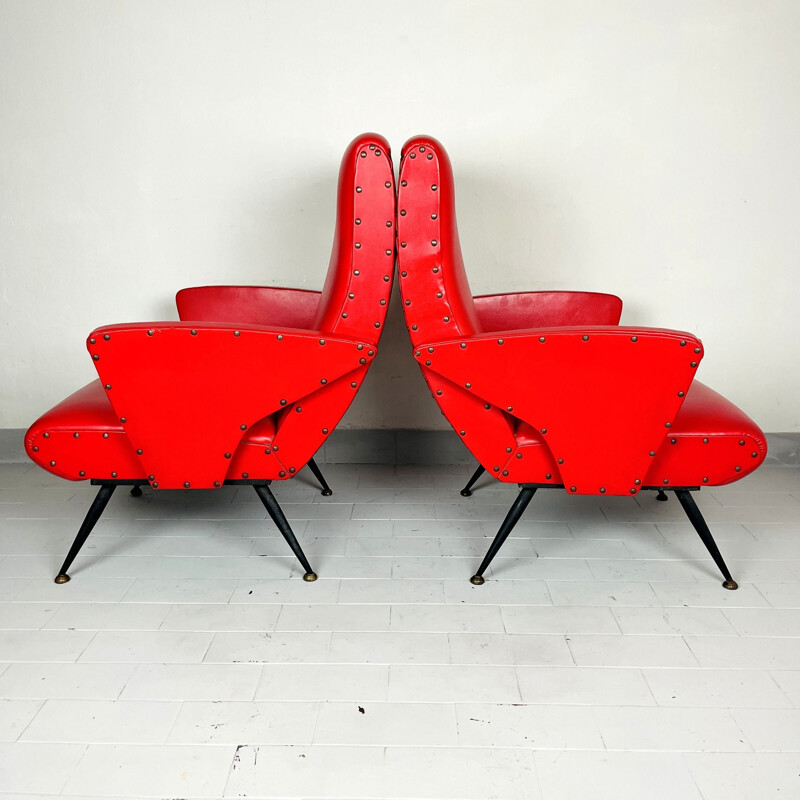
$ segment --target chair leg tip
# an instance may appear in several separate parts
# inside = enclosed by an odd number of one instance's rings
[[[141,487],[137,485],[131,489],[130,494],[133,497],[141,497],[143,493]]]
[[[460,491],[460,495],[463,497],[468,497],[472,496],[472,492],[468,489],[464,489]]]
[[[64,584],[70,581],[69,575],[62,573],[57,576],[53,581],[57,584]]]
[[[333,493],[331,489],[326,489],[321,491],[321,495],[326,497],[331,496],[332,496]]]
[[[482,585],[486,582],[482,575],[475,575],[470,578],[470,583],[477,586]]]
[[[312,572],[304,573],[303,580],[307,582],[312,582],[316,581],[318,577],[316,573]]]
[[[727,580],[722,583],[723,587],[728,590],[736,590],[739,588],[737,582],[733,580]]]

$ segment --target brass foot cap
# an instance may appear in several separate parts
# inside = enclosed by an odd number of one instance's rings
[[[318,576],[313,572],[304,573],[303,580],[307,582],[312,582],[316,581]]]
[[[475,575],[470,578],[470,582],[474,585],[482,585],[485,583],[485,579],[479,575]]]
[[[66,583],[70,581],[69,575],[65,574],[60,574],[53,580],[57,584],[62,584]]]
[[[322,496],[332,496],[333,493],[332,490],[328,489],[326,490],[322,490],[321,492]]]
[[[737,582],[733,580],[727,580],[722,583],[723,587],[728,590],[736,590],[739,588]]]
[[[464,497],[469,497],[473,494],[472,493],[469,489],[464,489],[460,491],[460,495]]]

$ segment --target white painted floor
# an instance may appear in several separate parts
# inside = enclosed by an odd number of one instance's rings
[[[458,496],[469,467],[324,466],[335,496],[323,499],[306,472],[274,490],[321,579],[305,584],[298,565],[250,488],[226,488],[215,493],[173,492],[133,499],[120,488],[62,587],[52,582],[95,489],[55,479],[33,466],[6,464],[0,475],[0,798],[425,798],[533,798],[547,800],[725,800],[800,797],[800,469],[766,467],[730,488],[705,489],[697,500],[741,589],[729,592],[675,499],[570,497],[557,490],[539,492],[479,588],[468,583],[516,492],[484,478],[470,500]]]

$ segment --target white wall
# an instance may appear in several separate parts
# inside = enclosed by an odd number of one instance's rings
[[[329,252],[338,161],[349,139],[363,130],[378,130],[391,140],[397,161],[403,140],[423,131],[442,139],[455,165],[463,248],[474,293],[535,288],[607,290],[625,298],[624,323],[685,328],[702,336],[707,352],[699,376],[746,409],[767,431],[800,431],[799,286],[800,257],[800,2],[761,0],[420,2],[266,0],[0,1],[0,321],[2,356],[0,427],[21,427],[94,375],[83,341],[90,329],[105,322],[173,318],[172,294],[183,285],[223,282],[320,287]],[[378,362],[344,424],[351,427],[445,427],[411,361],[406,333],[395,305]]]

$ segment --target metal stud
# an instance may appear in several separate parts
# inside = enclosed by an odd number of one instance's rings
[[[49,432],[45,432],[43,435],[44,438],[48,438],[50,437],[50,433]]]
[[[513,407],[508,405],[507,410],[509,413],[513,411]]]
[[[216,488],[220,488],[221,484],[219,481],[214,481],[214,487]]]
[[[86,473],[84,473],[86,472],[82,470],[78,472],[80,477],[84,477]]]
[[[431,246],[437,246],[438,243],[437,240],[433,239],[432,241],[431,239]]]
[[[680,345],[681,347],[686,346],[687,342],[685,340],[681,340],[680,343]]]
[[[246,424],[242,424],[241,426],[240,424],[240,429],[243,431],[247,429],[247,425]]]
[[[386,181],[384,185],[385,185],[385,188],[391,188],[391,184],[392,185],[390,181]]]
[[[265,448],[264,452],[265,452],[266,455],[270,455],[271,453],[271,452],[270,448]]]
[[[740,472],[742,468],[740,467],[742,466],[735,466],[735,470],[736,472]]]
[[[90,344],[96,344],[96,339],[94,338],[90,338],[89,340]]]
[[[324,385],[327,384],[327,379],[323,378],[320,381],[320,383]]]
[[[360,242],[356,242],[354,245],[355,249],[359,249],[361,248],[361,244]]]
[[[507,453],[511,453],[512,452],[512,448],[510,447],[506,447],[506,451]]]
[[[707,438],[703,438],[702,442],[703,444],[707,444],[709,443],[709,439]]]
[[[117,472],[111,472],[111,476],[112,478],[116,478],[117,476]]]
[[[341,315],[342,318],[345,319],[349,316],[348,315],[347,312],[343,312]]]
[[[277,339],[278,341],[282,341],[284,337],[283,336],[282,334],[278,334],[277,337]]]
[[[241,335],[240,332],[241,331],[235,330],[234,332],[234,336],[237,337],[239,337]]]
[[[323,428],[322,431],[322,433],[327,435],[329,431],[329,429],[327,428]]]
[[[571,486],[570,489],[571,492],[576,492],[577,490],[575,486]]]
[[[192,336],[196,336],[197,334],[197,330],[192,328],[190,332]]]
[[[51,467],[54,466],[56,466],[56,461],[50,461],[49,463]]]
[[[485,404],[483,409],[490,410],[491,408],[490,404]]]
[[[465,388],[470,389],[472,385],[468,382],[466,383],[465,384]]]
[[[551,473],[547,473],[545,476],[546,479],[549,480],[553,477],[552,476]]]
[[[366,151],[362,151],[361,150],[360,155],[364,159],[367,155]]]
[[[740,440],[739,443],[740,446],[744,446],[745,444],[745,440]]]
[[[422,153],[426,151],[426,147],[424,145],[419,147],[419,151]]]
[[[298,406],[296,406],[295,409],[296,413],[301,413],[302,411],[302,407]]]
[[[504,344],[504,340],[502,339],[498,339],[497,342],[498,345],[502,345]]]
[[[517,452],[519,453],[516,453],[516,458],[518,459],[522,459],[523,455],[521,452]]]
[[[102,436],[103,436],[104,439],[108,439],[109,438],[109,434],[108,432],[104,432]]]
[[[111,384],[105,384],[105,389],[107,390],[111,390],[112,387]]]
[[[754,452],[751,453],[751,457],[754,458],[758,458],[758,453],[754,451]]]
[[[382,306],[386,305],[386,299],[383,299],[383,298],[379,301]]]
[[[432,160],[434,156],[432,155],[434,154],[428,154],[427,157],[428,160]]]
[[[444,316],[443,319],[444,323],[445,321],[446,323],[450,321],[450,317],[448,316]]]
[[[413,153],[413,152],[409,154],[409,156],[411,159],[415,159],[416,157],[416,153]]]
[[[671,427],[671,423],[670,422],[666,422],[665,425],[665,427],[669,428]]]
[[[39,447],[37,446],[33,446],[32,449],[34,452],[38,452],[39,451]]]
[[[679,397],[683,398],[685,395],[686,394],[682,391],[679,391],[678,394]]]
[[[386,223],[386,227],[392,227],[392,223],[391,221],[387,221]]]
[[[637,491],[635,488],[631,488],[630,491],[631,494],[636,494],[636,490]]]
[[[92,356],[93,360],[98,361],[99,361],[100,357],[100,356],[96,354]]]
[[[639,479],[636,479],[634,482],[636,486],[641,485],[641,480]]]
[[[439,396],[443,395],[442,394],[442,390],[441,389],[437,389],[436,391],[436,395]]]
[[[404,187],[407,186],[407,180],[402,180],[400,185]]]
[[[103,339],[107,341],[110,340],[111,337],[110,334],[104,334]]]
[[[376,328],[380,328],[381,327],[381,323],[378,321],[377,320],[374,324],[375,329]]]
[[[363,192],[362,191],[362,187],[358,186],[356,188],[356,192],[359,193]]]
[[[401,216],[406,216],[407,212],[405,209],[403,209],[399,212]]]
[[[353,381],[355,382],[351,382],[351,384],[350,384],[352,388],[357,388],[357,382]]]
[[[324,339],[320,339],[319,341],[319,345],[323,346],[326,344],[326,340]]]
[[[125,424],[127,421],[128,420],[124,417],[121,417],[120,420],[121,423]]]
[[[418,326],[415,324],[412,325],[412,330],[416,331],[418,330]]]
[[[494,466],[493,469],[494,472],[498,472],[500,471],[500,467],[498,466]]]
[[[155,476],[153,475],[148,475],[148,480],[152,482],[153,481],[155,480]]]
[[[431,215],[431,219],[436,220],[438,217],[439,216],[435,213],[432,213]]]
[[[385,275],[383,279],[385,283],[390,281],[390,276],[386,275]]]
[[[287,400],[285,399],[281,399],[279,404],[283,406],[287,404]]]
[[[431,187],[431,191],[437,191],[438,187],[436,184],[432,184]]]
[[[589,340],[589,336],[588,335],[584,335],[583,334],[582,339],[584,342]]]
[[[632,336],[630,341],[635,343],[638,341],[638,337],[636,336]]]
[[[159,485],[158,482],[152,482],[152,487],[154,488],[158,488]]]
[[[360,218],[356,218],[354,221],[356,225],[360,225],[361,224],[361,220]]]
[[[231,458],[231,454],[230,452],[226,452],[224,455],[225,460],[226,459],[230,459]]]
[[[431,362],[432,363],[430,360],[426,360],[425,363],[426,366],[431,366]]]
[[[542,435],[547,434],[547,430],[546,428],[542,428],[541,431]]]
[[[544,343],[546,340],[547,339],[543,336],[539,337],[539,343]]]
[[[185,487],[183,488],[190,488],[190,482],[186,481],[188,482],[184,482],[183,486]]]
[[[370,356],[370,357],[374,355],[374,350],[369,350],[368,352],[368,356]]]
[[[502,473],[503,476],[508,476],[508,470],[503,470]]]
[[[440,299],[443,297],[443,293],[441,291],[437,291],[436,296],[439,300]]]
[[[663,479],[663,483],[664,485],[668,485],[669,483],[669,479],[665,479],[667,478]]]
[[[709,482],[709,478],[707,477],[703,477],[702,480],[703,483],[707,483]]]
[[[691,363],[690,361],[690,367],[694,368],[697,366],[697,362],[696,361],[692,361]]]
[[[240,474],[241,475],[243,479],[248,479],[249,475],[248,473],[244,472]]]
[[[654,457],[656,454],[656,452],[654,451],[650,451],[649,453],[650,457]]]
[[[279,477],[285,477],[286,473],[285,471],[280,471],[279,473]]]
[[[393,254],[393,250],[389,249],[387,249],[386,248],[385,253],[387,256],[391,256]]]
[[[149,336],[153,336],[155,332],[154,329],[150,329],[147,331],[147,335]],[[94,340],[92,340],[92,343],[94,343]]]
[[[465,436],[466,434],[465,430],[460,430],[459,432],[461,436]]]
[[[671,438],[670,443],[673,445],[677,444],[677,439],[675,438]]]
[[[558,459],[558,464],[561,465],[563,465],[564,461],[563,457]]]
[[[143,454],[143,450],[141,449],[137,449],[136,453],[138,454],[136,455],[141,455]]]
[[[701,352],[701,348],[699,347],[694,348],[694,354],[698,354]]]
[[[404,303],[406,306],[410,306],[411,305],[411,301],[410,299],[406,299],[404,302]]]
[[[432,270],[433,273],[438,273],[439,271],[439,267],[433,267]]]
[[[291,467],[290,466],[289,471],[292,475],[293,474],[295,473],[296,469],[297,468]]]
[[[403,270],[402,272],[401,270],[401,277],[407,277],[407,271]]]
[[[73,437],[77,439],[78,437],[79,439],[79,434],[80,433],[77,432],[73,433]]]
[[[599,490],[601,494],[605,494],[606,493],[606,489],[603,487],[602,486]]]

